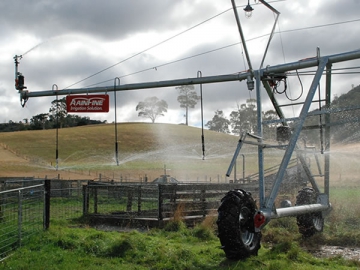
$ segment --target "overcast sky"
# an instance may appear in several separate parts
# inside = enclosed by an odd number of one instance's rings
[[[80,88],[102,82],[99,86],[114,85],[114,77],[121,77],[121,84],[157,81],[196,77],[199,70],[205,76],[237,73],[246,70],[240,38],[230,0],[137,0],[133,1],[115,0],[61,0],[15,0],[0,2],[0,122],[19,121],[41,113],[47,113],[54,97],[31,98],[23,109],[20,105],[19,96],[14,87],[14,55],[23,55],[18,69],[25,77],[25,84],[31,92],[51,90],[54,83],[60,90],[69,87]],[[267,1],[281,13],[274,37],[264,64],[273,66],[316,56],[316,47],[320,47],[322,56],[360,49],[360,0],[283,0],[285,1]],[[155,96],[166,101],[170,107],[164,117],[159,117],[156,122],[177,124],[185,122],[183,110],[177,101],[178,91],[174,87],[170,88],[118,92],[117,96],[118,122],[149,122],[149,119],[139,118],[135,109],[136,105],[147,97]],[[275,19],[273,13],[263,5],[250,2],[254,10],[251,18],[246,18],[243,10],[246,0],[237,0],[238,10],[253,67],[258,68]],[[215,110],[223,110],[227,116],[248,98],[256,98],[255,91],[249,93],[244,82],[229,82],[203,85],[204,123],[212,119]],[[349,91],[352,87],[360,84],[359,75],[334,75],[332,92],[334,96]],[[110,113],[85,114],[93,119],[114,121],[113,93],[111,93]],[[295,98],[301,94],[300,80],[294,76],[288,80],[290,97]],[[200,126],[200,103],[189,112],[189,125]],[[355,67],[360,65],[358,60],[336,64],[333,68]],[[313,77],[301,76],[305,96]],[[287,117],[294,117],[300,109],[295,106],[286,110]],[[266,95],[263,90],[263,110],[271,109]],[[277,98],[283,103],[290,103],[283,94]],[[84,79],[112,66],[104,72],[85,80]],[[199,85],[194,88],[199,92]]]

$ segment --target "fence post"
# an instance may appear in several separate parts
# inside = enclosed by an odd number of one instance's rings
[[[141,185],[139,185],[138,188],[138,212],[139,216],[141,212],[141,202],[142,192]]]
[[[20,189],[18,192],[18,244],[20,248],[21,246],[22,230],[22,193]]]
[[[206,215],[206,195],[205,197],[206,190],[204,189],[201,190],[201,195],[202,207],[203,217],[207,216]]]
[[[50,221],[50,207],[51,189],[51,183],[49,179],[45,179],[44,184],[45,199],[44,200],[44,228],[45,230],[49,229]]]
[[[159,184],[158,187],[158,220],[163,220],[163,185]]]
[[[89,204],[89,200],[88,187],[88,183],[87,185],[83,185],[83,215],[84,215],[88,214]]]
[[[129,191],[128,189],[127,195],[128,199],[127,197],[127,210],[128,212],[132,211],[132,207],[133,195],[133,189],[132,191],[131,186]]]
[[[94,191],[93,195],[94,193],[94,213],[97,214],[98,210],[98,189],[99,188],[95,187]]]

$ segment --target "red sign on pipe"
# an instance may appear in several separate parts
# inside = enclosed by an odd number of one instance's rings
[[[67,112],[70,113],[94,113],[109,112],[109,95],[72,95],[70,96],[66,96]]]

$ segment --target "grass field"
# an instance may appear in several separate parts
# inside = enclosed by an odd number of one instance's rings
[[[245,261],[232,261],[226,259],[216,236],[216,227],[214,218],[209,217],[202,223],[192,228],[186,228],[180,219],[176,219],[163,229],[103,231],[89,227],[82,220],[64,221],[52,221],[50,229],[31,238],[19,249],[14,252],[12,256],[0,262],[0,269],[124,269],[274,269],[278,270],[297,269],[301,270],[332,269],[360,269],[360,258],[345,259],[340,255],[329,258],[317,258],[309,250],[316,250],[322,245],[340,245],[344,247],[355,247],[360,239],[359,226],[348,228],[346,220],[338,219],[336,228],[334,225],[335,219],[341,209],[336,208],[327,220],[324,232],[305,241],[297,231],[296,220],[292,218],[285,218],[272,221],[263,231],[262,247],[258,256],[249,258]],[[350,189],[340,188],[334,191],[333,196],[342,201],[342,195]],[[351,195],[348,199],[352,202],[358,199]],[[351,213],[342,213],[340,218],[346,216]]]
[[[120,181],[120,177],[141,179],[146,175],[150,181],[163,174],[166,167],[166,173],[182,181],[191,180],[226,181],[225,175],[238,142],[239,137],[205,130],[205,160],[202,160],[201,129],[182,125],[134,123],[122,123],[118,125],[119,165],[116,167],[114,125],[110,124],[59,129],[59,155],[58,170],[55,170],[56,130],[50,130],[14,132],[10,133],[0,133],[0,176],[29,176],[68,179],[94,179],[102,176]],[[359,181],[357,177],[360,173],[360,168],[357,161],[359,157],[360,144],[343,145],[336,144],[331,146],[330,156],[331,166],[331,181],[333,186],[352,185],[357,186]],[[257,146],[244,145],[241,152],[245,157],[245,175],[258,172]],[[280,163],[284,150],[267,149],[264,155],[266,168]],[[238,157],[237,178],[242,178],[242,156]],[[308,154],[308,159],[312,158],[311,167],[314,174],[318,174],[317,166],[312,155]],[[320,159],[325,155],[319,155]]]
[[[59,173],[62,178],[94,178],[100,174],[110,177],[130,174],[137,175],[146,175],[153,179],[163,174],[166,166],[167,173],[181,178],[187,175],[195,178],[206,175],[215,177],[219,175],[224,176],[228,165],[237,143],[238,137],[205,130],[206,159],[202,160],[201,129],[181,125],[128,123],[129,124],[118,124],[119,166],[116,167],[115,150],[114,124],[98,125],[63,129],[59,130],[59,170],[55,172],[55,153],[56,147],[55,130],[33,131],[28,131],[12,133],[0,133],[0,140],[1,145],[0,154],[1,168],[0,175],[39,176],[43,177],[46,175],[50,178],[57,177]],[[253,171],[257,168],[250,163],[246,168]],[[250,147],[250,151],[254,151],[255,147]]]

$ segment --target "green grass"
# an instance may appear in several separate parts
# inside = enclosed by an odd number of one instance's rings
[[[291,269],[359,269],[360,261],[342,259],[340,255],[330,259],[316,258],[307,252],[307,248],[317,248],[322,245],[359,246],[360,233],[358,222],[360,215],[355,206],[358,201],[358,189],[341,187],[332,189],[331,196],[334,200],[333,210],[326,219],[324,232],[305,240],[298,232],[295,218],[290,217],[272,220],[263,230],[262,246],[258,256],[249,258],[245,261],[231,261],[226,259],[223,251],[219,248],[220,243],[216,235],[216,218],[208,218],[202,223],[193,228],[188,228],[182,223],[180,218],[176,218],[162,229],[149,229],[144,231],[128,230],[120,232],[106,232],[97,230],[88,226],[85,219],[79,219],[69,220],[52,218],[50,229],[46,231],[41,231],[23,242],[22,247],[13,252],[11,256],[0,263],[0,269],[275,269],[280,270]],[[60,213],[62,208],[73,208],[79,205],[78,200],[52,199],[52,206],[53,217]],[[348,225],[353,220],[352,226]]]
[[[131,230],[107,232],[97,230],[86,225],[86,220],[81,219],[67,220],[52,219],[50,229],[39,233],[24,242],[23,246],[14,252],[12,256],[0,262],[0,269],[273,269],[280,270],[291,269],[310,270],[323,269],[359,269],[360,261],[346,260],[339,255],[329,259],[317,258],[305,250],[309,248],[317,248],[321,245],[359,246],[359,225],[349,226],[349,219],[360,220],[360,215],[353,208],[346,208],[359,201],[357,191],[352,188],[337,188],[332,190],[332,196],[336,202],[333,206],[333,210],[326,219],[324,232],[305,240],[298,232],[295,218],[290,217],[272,220],[263,230],[262,246],[257,257],[251,257],[244,261],[231,261],[226,259],[223,251],[219,248],[220,243],[216,235],[216,218],[208,218],[193,228],[188,228],[182,223],[180,218],[176,218],[162,229],[150,229],[143,231]],[[60,206],[70,207],[77,203],[73,201],[54,200],[52,204],[59,207],[53,207],[53,211],[60,211]]]
[[[219,247],[219,242],[210,224],[201,224],[191,229],[187,228],[179,221],[174,221],[162,229],[154,229],[143,232],[136,231],[120,232],[103,232],[88,227],[76,228],[74,223],[60,222],[51,226],[50,230],[41,233],[35,237],[32,237],[26,245],[19,249],[10,257],[0,263],[0,269],[278,269],[356,269],[360,266],[359,262],[344,260],[339,257],[331,259],[318,259],[303,250],[298,241],[293,241],[285,237],[271,245],[265,244],[257,257],[252,257],[245,261],[230,261],[226,259],[223,252]]]

